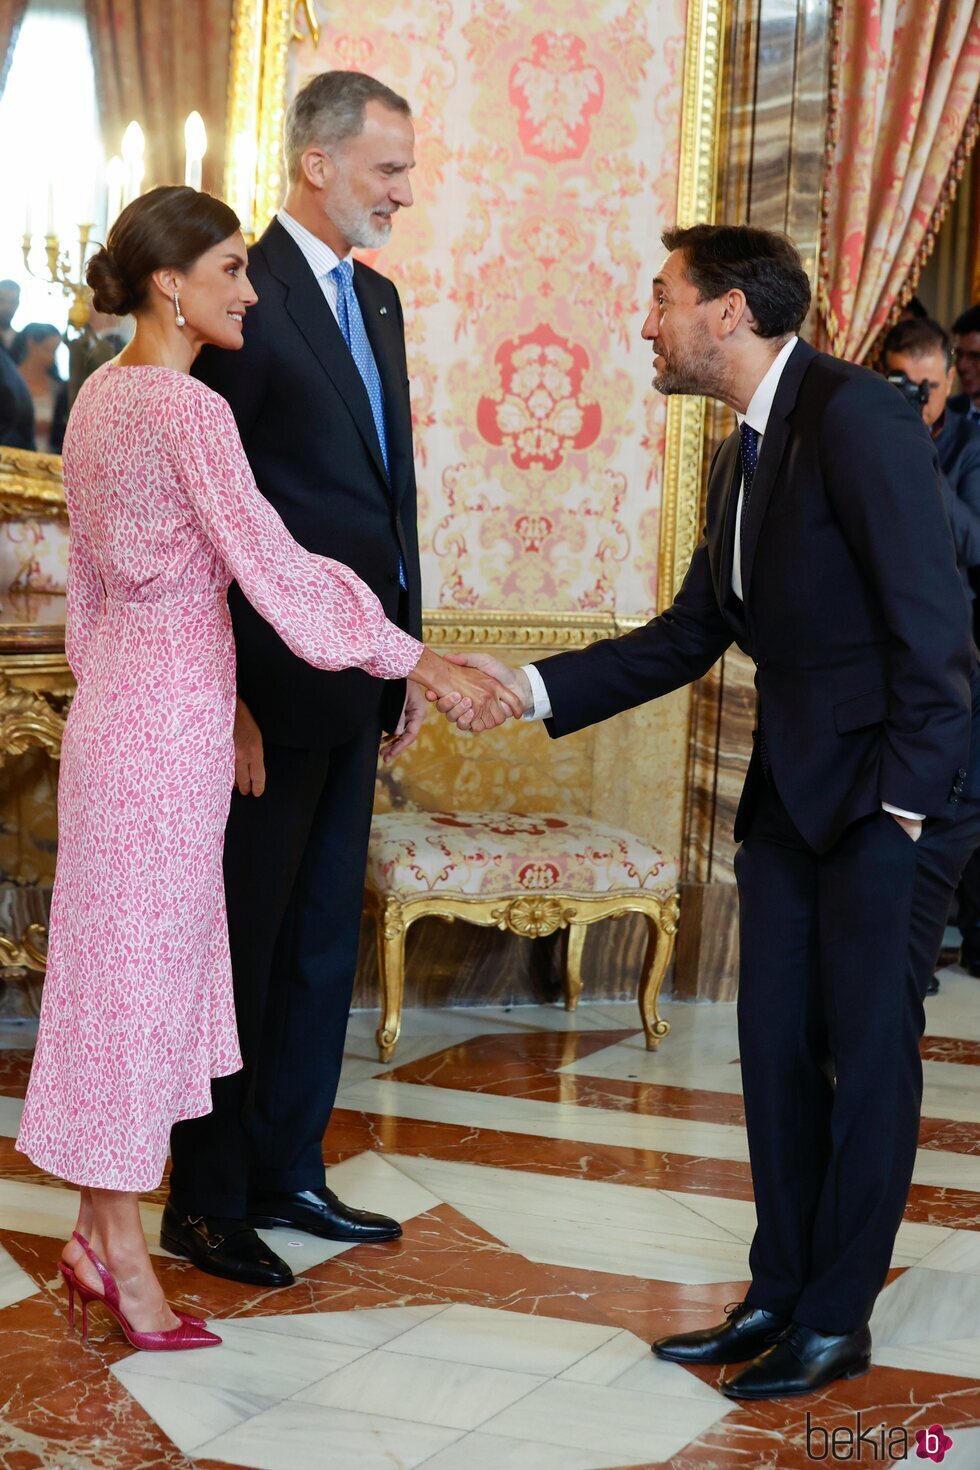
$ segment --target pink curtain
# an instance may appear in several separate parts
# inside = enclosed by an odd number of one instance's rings
[[[822,344],[837,355],[862,362],[898,303],[913,292],[980,128],[980,7],[971,0],[837,0],[834,74],[832,80],[818,291]]]
[[[203,186],[218,194],[221,190],[233,6],[233,0],[183,0],[171,5],[153,0],[85,0],[106,148],[111,155],[119,150],[123,129],[135,118],[145,131],[147,146],[147,171],[143,187],[184,182],[183,122],[190,111],[199,110],[207,127],[208,147],[203,166]]]
[[[0,0],[0,94],[2,96],[22,19],[27,6],[27,0]]]

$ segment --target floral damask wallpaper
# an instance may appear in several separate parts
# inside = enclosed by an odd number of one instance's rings
[[[663,401],[650,389],[650,351],[638,336],[660,254],[659,231],[672,220],[676,192],[686,0],[406,0],[319,0],[320,46],[306,39],[293,55],[291,90],[319,69],[349,67],[369,71],[410,98],[418,136],[415,206],[397,217],[390,246],[366,259],[397,281],[405,309],[416,435],[426,605],[468,608],[643,613],[655,607],[664,421]]]

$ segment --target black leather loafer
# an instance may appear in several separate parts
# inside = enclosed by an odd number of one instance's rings
[[[188,1259],[200,1270],[219,1277],[262,1287],[285,1287],[294,1284],[294,1276],[288,1264],[273,1252],[244,1220],[213,1217],[181,1215],[169,1199],[164,1210],[161,1226],[160,1244],[173,1255]]]
[[[816,1392],[838,1378],[852,1379],[868,1371],[871,1363],[871,1333],[866,1325],[849,1334],[837,1335],[824,1334],[794,1322],[780,1340],[722,1384],[721,1391],[732,1399],[765,1399],[800,1396]]]
[[[772,1345],[790,1325],[790,1319],[741,1302],[728,1309],[726,1323],[691,1333],[666,1336],[653,1343],[652,1350],[658,1357],[682,1364],[723,1365],[748,1361]]]
[[[272,1195],[258,1196],[249,1202],[248,1222],[251,1226],[263,1228],[292,1227],[328,1240],[369,1243],[388,1241],[402,1236],[402,1227],[394,1219],[345,1205],[331,1190],[325,1188]]]

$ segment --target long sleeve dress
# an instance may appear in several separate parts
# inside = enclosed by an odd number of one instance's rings
[[[108,364],[86,381],[74,406],[64,444],[64,479],[71,526],[65,649],[78,686],[65,731],[59,785],[59,846],[39,1035],[17,1146],[39,1167],[77,1185],[142,1192],[160,1183],[172,1123],[211,1111],[210,1079],[240,1068],[222,878],[222,844],[234,780],[235,649],[225,593],[233,579],[294,652],[324,670],[359,667],[378,678],[404,678],[420,657],[421,645],[387,620],[376,597],[347,567],[301,549],[257,489],[228,404],[204,384],[174,369]]]

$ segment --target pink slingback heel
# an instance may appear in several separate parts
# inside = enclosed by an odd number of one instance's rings
[[[180,1326],[166,1331],[140,1332],[132,1326],[121,1309],[119,1293],[112,1274],[91,1248],[88,1241],[76,1230],[73,1236],[98,1272],[103,1285],[103,1293],[94,1291],[83,1282],[66,1262],[59,1260],[59,1269],[67,1285],[69,1302],[68,1309],[69,1326],[74,1327],[76,1292],[81,1301],[81,1330],[84,1341],[88,1335],[88,1306],[91,1301],[105,1306],[116,1318],[126,1338],[133,1347],[145,1351],[177,1351],[215,1346],[221,1343],[220,1337],[206,1329],[203,1321],[178,1309],[172,1309],[180,1321]]]

